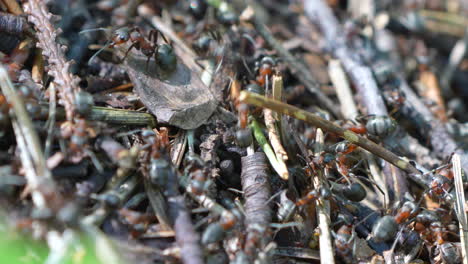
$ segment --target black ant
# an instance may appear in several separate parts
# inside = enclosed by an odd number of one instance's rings
[[[153,56],[158,63],[162,64],[160,68],[171,70],[175,68],[176,58],[172,48],[164,35],[158,30],[151,30],[147,40],[143,35],[140,28],[135,26],[136,27],[123,27],[114,31],[110,40],[98,51],[92,56],[88,62],[89,63],[99,54],[105,49],[109,47],[114,47],[125,43],[129,41],[132,43],[125,53],[121,61],[125,60],[131,50],[135,48],[143,53],[147,57],[146,68],[148,68],[149,61]],[[157,43],[159,34],[166,43],[161,45]],[[102,28],[97,30],[103,30]],[[87,32],[89,30],[81,32]]]

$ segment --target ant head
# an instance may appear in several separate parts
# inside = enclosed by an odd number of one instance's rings
[[[130,38],[130,30],[128,27],[124,27],[116,30],[114,32],[112,39],[112,41],[114,45],[119,44],[121,44],[129,40]]]
[[[273,57],[269,56],[264,56],[266,57],[263,57],[260,63],[261,65],[265,65],[265,64],[270,66],[271,67],[277,66],[276,65],[276,61]]]

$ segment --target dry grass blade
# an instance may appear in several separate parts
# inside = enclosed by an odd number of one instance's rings
[[[157,121],[155,117],[149,113],[131,110],[123,109],[117,109],[105,107],[93,106],[91,112],[88,114],[87,119],[89,121],[99,121],[113,124],[124,125],[136,125],[134,126],[144,125],[148,126],[152,128],[157,125]],[[65,118],[65,112],[63,108],[56,108],[56,118],[59,122]],[[46,111],[47,107],[43,105],[41,107]]]
[[[349,83],[347,79],[344,71],[339,60],[331,60],[329,63],[329,68],[328,70],[330,78],[332,82],[335,87],[338,99],[341,103],[341,111],[344,117],[348,119],[353,119],[359,115],[357,108],[354,102],[353,97]]]
[[[460,239],[462,251],[463,263],[468,264],[468,240],[467,242],[468,236],[468,222],[466,214],[466,207],[465,205],[466,201],[464,193],[463,183],[462,176],[462,171],[460,157],[458,154],[454,154],[452,160],[453,169],[454,177],[456,200],[456,207],[457,217],[459,221],[460,229]]]
[[[282,127],[278,120],[278,114],[273,112],[268,109],[264,109],[264,114],[265,124],[267,128],[269,140],[276,154],[277,160],[284,163],[288,158],[287,153],[282,145],[277,127]],[[281,76],[273,76],[272,95],[275,100],[281,101],[282,95],[283,85],[283,81]]]
[[[53,138],[53,129],[55,125],[56,121],[56,111],[57,113],[56,104],[56,88],[54,83],[49,84],[49,111],[47,125],[48,128],[46,141],[45,146],[45,156],[49,158],[51,151],[51,146]]]
[[[10,79],[7,72],[4,67],[0,67],[0,83],[1,89],[12,109],[11,117],[15,134],[20,152],[22,164],[27,178],[29,187],[32,189],[32,195],[35,205],[40,208],[46,207],[47,203],[46,199],[39,189],[44,187],[46,182],[49,191],[52,192],[54,188],[51,178],[51,174],[46,165],[39,139],[34,128],[31,120],[25,108],[23,101],[16,92]]]
[[[319,240],[320,246],[320,260],[322,264],[331,264],[335,263],[334,256],[334,252],[330,229],[331,224],[330,211],[330,202],[324,199],[320,199],[316,201],[317,207],[317,211],[318,227],[320,231],[320,236]],[[322,129],[318,128],[316,134],[315,155],[319,155],[323,151],[325,138]],[[318,177],[314,177],[313,181],[314,187],[317,191],[321,188],[325,181],[324,180],[327,176],[325,171],[318,171]],[[325,175],[321,174],[325,173]]]

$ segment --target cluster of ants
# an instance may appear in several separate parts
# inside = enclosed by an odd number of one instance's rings
[[[460,250],[457,245],[457,226],[453,221],[452,207],[449,199],[453,181],[453,174],[450,166],[444,166],[434,171],[428,190],[420,196],[440,201],[440,208],[431,210],[421,208],[421,202],[410,199],[396,203],[394,208],[381,212],[372,211],[360,203],[367,197],[368,190],[374,185],[376,190],[380,188],[365,177],[354,175],[361,163],[354,161],[358,148],[349,142],[339,140],[330,135],[332,143],[321,153],[310,158],[306,165],[298,169],[309,179],[314,177],[317,170],[328,170],[342,177],[322,179],[329,182],[320,188],[312,190],[290,186],[286,189],[279,190],[272,200],[277,202],[275,220],[285,226],[293,221],[296,215],[304,215],[309,206],[321,199],[330,201],[335,211],[340,212],[332,215],[334,244],[336,256],[345,263],[355,263],[359,260],[356,253],[356,241],[359,237],[367,240],[371,248],[379,254],[389,250],[402,257],[415,258],[424,254],[448,263],[460,263]],[[210,216],[201,237],[201,243],[207,246],[220,243],[226,238],[238,237],[242,245],[236,250],[234,263],[243,263],[256,258],[258,263],[269,263],[266,259],[260,260],[259,249],[249,246],[258,244],[260,237],[242,235],[243,210],[235,196],[230,194],[213,196],[210,191],[217,182],[212,179],[208,165],[192,150],[186,156],[182,176],[169,159],[170,144],[167,130],[162,129],[158,131],[145,130],[140,134],[145,145],[141,148],[148,153],[145,157],[145,172],[151,183],[161,189],[166,196],[172,196],[173,188],[166,188],[169,184],[170,179],[179,178],[179,184],[191,199],[209,212]],[[114,31],[109,41],[88,60],[92,62],[103,50],[121,45],[129,44],[121,60],[125,60],[134,48],[146,57],[146,69],[152,58],[160,68],[172,71],[176,68],[177,59],[172,47],[164,35],[157,30],[151,30],[146,38],[139,27],[123,27]],[[389,116],[363,116],[352,122],[343,123],[344,128],[378,141],[391,135],[397,128],[396,122]],[[273,75],[280,73],[277,67],[277,61],[273,56],[265,55],[258,59],[257,67],[254,78],[246,81],[244,90],[266,96]],[[244,149],[255,144],[249,125],[249,116],[259,114],[257,110],[239,102],[234,101],[239,120],[235,133],[235,146]],[[133,209],[129,206],[118,211],[120,219],[130,227],[132,237],[137,238],[145,234],[155,221],[155,217]],[[83,148],[88,140],[87,124],[84,119],[79,119],[74,128],[63,135],[70,140],[71,150],[78,150]],[[75,98],[78,113],[85,118],[93,104],[91,94],[81,91]],[[36,101],[27,88],[19,88],[24,98],[28,100],[31,115],[42,112]],[[0,129],[8,125],[8,106],[3,95],[0,95]],[[195,16],[206,11],[205,1],[190,1],[198,3],[190,6]],[[104,199],[107,204],[120,205],[119,197],[110,196]],[[204,38],[199,44],[200,49],[209,49],[210,39]],[[230,14],[223,14],[223,19],[230,21]],[[165,43],[157,43],[160,35]],[[304,243],[299,246],[307,247],[310,243]],[[397,97],[394,101],[402,101],[402,97]],[[361,180],[370,182],[364,185]]]

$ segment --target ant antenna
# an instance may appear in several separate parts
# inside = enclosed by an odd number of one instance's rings
[[[79,34],[82,34],[90,32],[101,31],[110,31],[112,30],[108,28],[104,28],[100,27],[101,28],[97,28],[85,29],[79,32]]]
[[[88,61],[88,65],[91,64],[92,60],[104,50],[111,46],[113,43],[113,41],[107,41],[105,45],[94,54]]]

